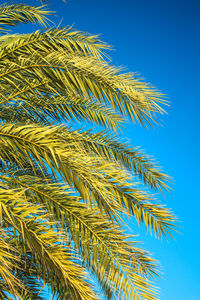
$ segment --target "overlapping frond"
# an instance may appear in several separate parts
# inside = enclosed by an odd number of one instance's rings
[[[47,165],[52,170],[53,174],[59,174],[69,185],[77,190],[85,202],[89,201],[91,205],[97,204],[99,208],[112,218],[116,218],[120,212],[125,213],[124,207],[128,213],[133,213],[139,224],[143,220],[147,228],[154,231],[158,236],[173,228],[173,223],[175,219],[169,210],[154,202],[152,196],[140,191],[129,182],[130,175],[117,165],[110,161],[106,160],[101,156],[93,155],[85,150],[78,142],[78,139],[65,139],[65,127],[48,127],[44,127],[29,125],[24,126],[20,125],[7,124],[0,127],[0,148],[1,150],[0,157],[2,161],[12,159],[16,160],[19,166],[23,166],[27,160],[34,168],[34,162],[39,166],[47,169]]]
[[[170,210],[156,201],[152,191],[168,190],[169,178],[154,161],[140,150],[120,141],[116,133],[123,123],[130,119],[144,125],[156,122],[156,113],[163,113],[162,104],[166,103],[162,94],[134,74],[124,73],[123,69],[112,66],[106,52],[111,47],[103,42],[97,36],[76,30],[70,27],[39,30],[30,34],[5,34],[0,36],[0,256],[0,299],[46,299],[41,290],[46,285],[51,289],[52,299],[75,300],[98,298],[98,292],[90,282],[90,277],[85,270],[98,280],[100,288],[108,300],[117,298],[127,300],[158,300],[158,292],[151,280],[159,274],[157,263],[148,252],[138,247],[138,242],[134,241],[135,236],[127,234],[124,228],[123,218],[134,216],[139,225],[143,222],[148,230],[158,236],[171,235],[176,219]],[[15,26],[19,23],[38,23],[45,26],[49,13],[45,8],[11,4],[0,6],[0,30],[5,30],[7,26]],[[103,126],[105,130],[94,133],[90,130],[73,130],[71,124],[78,122],[88,122]],[[150,189],[144,192],[142,184]]]
[[[154,161],[152,158],[146,155],[140,150],[137,148],[132,147],[126,143],[120,142],[118,138],[114,135],[108,131],[104,130],[96,133],[92,133],[91,131],[85,131],[76,130],[78,131],[67,130],[64,134],[67,140],[74,139],[84,147],[87,152],[91,152],[104,157],[109,160],[116,161],[129,170],[134,172],[141,180],[151,188],[156,190],[160,190],[163,188],[167,190],[169,188],[167,184],[170,180],[170,177],[163,173],[158,165]]]
[[[80,197],[72,196],[69,191],[69,187],[56,184],[51,184],[41,183],[41,178],[23,176],[17,179],[6,177],[2,177],[1,179],[16,186],[26,188],[26,194],[36,202],[44,205],[57,221],[61,223],[68,236],[68,240],[73,242],[79,253],[83,255],[85,262],[87,262],[87,266],[92,268],[98,276],[100,280],[107,284],[111,284],[116,292],[120,295],[125,293],[124,286],[130,285],[130,291],[135,295],[144,293],[146,299],[156,299],[147,279],[148,275],[157,274],[155,261],[144,251],[136,247],[133,242],[128,242],[129,236],[125,235],[118,225],[108,220],[100,215],[97,209],[90,209],[80,202]],[[128,293],[123,298],[128,299]],[[118,282],[112,279],[118,278]],[[101,268],[96,266],[101,265]]]
[[[25,101],[30,103],[29,97],[33,94],[39,100],[42,96],[45,100],[44,93],[54,104],[54,96],[60,94],[64,106],[64,100],[67,100],[72,93],[80,97],[87,98],[95,97],[98,102],[111,107],[125,117],[129,115],[132,120],[136,120],[142,124],[154,120],[154,113],[163,111],[158,104],[163,102],[159,93],[145,83],[136,79],[130,74],[122,74],[120,68],[116,68],[108,64],[103,58],[101,59],[92,52],[100,51],[98,46],[94,42],[93,49],[89,49],[86,54],[81,47],[74,47],[72,51],[66,38],[61,38],[55,34],[51,36],[49,32],[45,34],[39,32],[34,35],[22,36],[22,41],[14,36],[9,45],[2,47],[1,55],[2,59],[1,62],[2,72],[0,76],[2,89],[0,96],[2,104],[11,101]],[[31,51],[31,57],[27,56],[27,51]],[[21,78],[26,78],[25,82]],[[38,42],[34,41],[38,38]]]
[[[21,281],[17,278],[13,272],[13,268],[17,266],[20,258],[20,253],[18,253],[9,241],[9,235],[7,235],[1,228],[0,247],[0,262],[1,260],[0,269],[0,277],[2,285],[1,290],[2,295],[4,295],[4,293],[6,298],[6,293],[8,291],[9,291],[13,294],[18,294],[18,289],[24,290],[24,287]],[[2,215],[1,213],[1,222],[3,222]]]
[[[65,295],[70,291],[72,299],[95,299],[94,294],[87,283],[81,279],[86,276],[81,267],[73,261],[78,259],[73,253],[72,249],[68,248],[65,242],[63,246],[62,232],[57,233],[50,227],[55,224],[49,221],[48,220],[48,215],[42,214],[41,207],[37,205],[33,205],[28,202],[23,190],[18,191],[10,189],[5,189],[5,187],[0,189],[0,214],[7,227],[11,227],[17,231],[16,239],[22,239],[23,242],[28,248],[37,262],[37,266],[44,282],[47,276],[51,278],[51,288],[54,293],[59,292],[59,299],[66,299]]]

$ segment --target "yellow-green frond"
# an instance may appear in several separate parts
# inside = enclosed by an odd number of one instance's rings
[[[2,4],[0,7],[0,26],[3,26],[5,28],[4,26],[16,26],[19,23],[27,23],[29,22],[34,23],[38,23],[44,26],[48,20],[46,16],[50,14],[50,12],[45,10],[44,6],[38,7],[31,6],[23,4]]]
[[[157,123],[157,114],[164,113],[163,106],[167,102],[162,94],[135,74],[125,73],[123,68],[113,66],[106,52],[111,48],[97,37],[70,27],[41,29],[29,34],[8,34],[7,27],[29,22],[46,26],[50,12],[43,6],[35,7],[22,4],[2,4],[0,9],[0,196],[0,299],[41,300],[46,298],[44,286],[51,290],[51,299],[66,300],[89,300],[97,299],[100,291],[106,299],[139,300],[157,300],[159,293],[153,282],[155,276],[159,276],[158,265],[149,252],[139,248],[134,234],[127,234],[123,218],[134,217],[139,225],[143,223],[147,230],[160,237],[171,234],[175,229],[176,218],[171,211],[154,198],[152,191],[168,190],[170,179],[152,159],[137,148],[120,141],[117,132],[129,119],[143,125]],[[104,127],[104,131],[78,129],[81,123],[81,128],[90,123]],[[96,288],[96,281],[100,285]]]

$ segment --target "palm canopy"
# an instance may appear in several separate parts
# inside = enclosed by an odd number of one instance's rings
[[[156,114],[164,112],[160,105],[164,102],[161,94],[152,87],[131,74],[123,73],[121,69],[110,65],[107,59],[108,45],[99,40],[98,36],[94,36],[75,30],[71,27],[47,29],[27,34],[13,34],[7,31],[7,26],[14,26],[21,22],[28,22],[46,24],[48,12],[44,8],[13,4],[0,6],[0,119],[0,196],[1,238],[0,294],[2,299],[44,299],[41,289],[46,284],[51,290],[53,299],[98,299],[99,293],[92,280],[98,281],[99,288],[107,299],[158,299],[157,289],[153,286],[151,280],[158,272],[157,263],[148,252],[138,247],[133,235],[125,233],[123,219],[128,216],[134,216],[139,225],[144,222],[146,229],[161,237],[170,233],[174,228],[175,217],[168,209],[154,200],[153,191],[161,191],[168,188],[169,177],[163,173],[153,160],[138,149],[120,142],[117,133],[123,123],[130,119],[144,125],[154,123]],[[82,121],[104,126],[105,130],[96,132],[73,129],[71,124]],[[149,193],[140,188],[136,181],[148,187]]]

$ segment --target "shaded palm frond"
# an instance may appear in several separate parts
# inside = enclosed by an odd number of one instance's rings
[[[81,97],[73,94],[68,93],[67,98],[63,96],[52,96],[49,100],[49,96],[45,96],[36,98],[31,95],[26,97],[25,101],[23,102],[22,90],[21,92],[21,96],[16,103],[12,105],[2,103],[1,106],[2,108],[0,114],[2,121],[10,122],[31,123],[35,123],[47,125],[54,123],[56,121],[62,122],[63,120],[68,121],[79,121],[77,122],[86,121],[91,122],[102,126],[111,128],[112,130],[116,131],[124,121],[119,114],[113,111],[113,109],[99,103],[94,99]]]

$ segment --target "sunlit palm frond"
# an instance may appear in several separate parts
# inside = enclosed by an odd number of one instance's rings
[[[118,166],[102,158],[102,156],[93,156],[85,151],[81,146],[76,139],[67,141],[69,140],[62,139],[62,134],[66,128],[52,127],[44,127],[29,125],[17,125],[7,124],[0,127],[0,147],[1,151],[0,158],[3,160],[12,158],[15,159],[20,167],[27,161],[34,166],[35,163],[47,170],[47,166],[52,170],[53,174],[59,174],[67,183],[78,191],[84,200],[92,205],[97,204],[100,210],[102,210],[111,217],[117,218],[120,213],[125,212],[124,207],[129,214],[131,213],[135,216],[139,224],[143,220],[147,228],[154,231],[157,235],[161,235],[166,232],[171,228],[172,230],[175,218],[169,211],[154,201],[151,195],[146,194],[138,189],[132,186],[129,180],[130,175]],[[8,157],[8,153],[13,155]]]
[[[70,195],[69,187],[63,187],[57,184],[41,184],[41,179],[24,176],[22,178],[14,179],[2,177],[2,179],[13,184],[15,186],[26,188],[26,192],[33,201],[45,205],[52,214],[54,219],[65,229],[69,240],[73,241],[77,249],[87,263],[87,266],[91,268],[96,273],[100,280],[107,284],[111,284],[119,295],[124,293],[124,286],[130,286],[130,292],[134,290],[135,295],[142,293],[150,300],[151,292],[145,289],[149,286],[147,279],[148,275],[152,275],[157,273],[155,261],[146,253],[141,249],[137,249],[136,244],[128,242],[129,236],[125,235],[118,225],[107,220],[99,214],[98,209],[90,209],[78,200],[80,197]],[[120,282],[116,283],[113,279],[116,275]],[[101,264],[100,268],[96,267]],[[117,286],[121,286],[120,290]],[[144,277],[141,277],[141,272]],[[128,295],[124,298],[127,299]]]
[[[0,25],[7,26],[15,26],[19,23],[27,23],[29,22],[34,23],[38,23],[44,26],[46,24],[47,20],[46,15],[49,15],[49,12],[44,10],[44,6],[38,7],[31,6],[23,4],[10,4],[12,5],[6,4],[2,4],[0,7]]]
[[[5,300],[6,298],[6,294],[7,292],[18,295],[18,289],[23,290],[24,290],[23,282],[19,280],[15,275],[13,271],[14,268],[18,269],[18,263],[20,259],[20,253],[16,251],[16,248],[15,248],[11,245],[9,241],[10,237],[9,236],[6,232],[1,229],[0,246],[0,262],[1,260],[0,269],[0,282],[2,283],[1,287],[1,291],[2,295],[1,296],[5,295]],[[1,224],[2,222],[3,224],[3,217],[1,212]],[[0,203],[0,208],[1,206],[2,208],[2,203]]]
[[[131,147],[128,143],[124,143],[120,142],[119,138],[114,135],[108,131],[104,130],[96,133],[92,133],[91,131],[81,131],[79,130],[75,131],[69,130],[64,132],[63,132],[62,136],[65,136],[66,140],[70,141],[75,139],[79,143],[84,147],[87,152],[94,153],[98,155],[102,156],[109,160],[116,161],[129,170],[134,172],[143,182],[153,189],[160,190],[163,188],[167,190],[169,188],[167,184],[170,180],[170,177],[163,173],[159,166],[156,164],[152,158],[146,155],[139,149],[135,147]]]
[[[60,51],[65,50],[72,53],[77,53],[80,55],[86,55],[90,54],[97,58],[101,58],[104,54],[104,50],[109,49],[111,47],[98,39],[98,36],[93,36],[86,33],[75,30],[73,27],[66,27],[64,28],[60,28],[44,30],[40,31],[38,30],[31,34],[5,35],[0,39],[1,43],[3,43],[0,56],[2,60],[2,58],[13,58],[13,54],[16,56],[20,54],[27,55],[27,52],[40,50],[41,54],[47,51],[48,49],[52,51],[52,45],[54,50]]]
[[[158,236],[173,235],[176,218],[171,211],[157,201],[153,191],[168,190],[170,179],[152,159],[137,148],[120,141],[117,132],[129,118],[143,125],[157,122],[157,113],[163,113],[162,104],[166,104],[161,93],[138,77],[112,65],[106,51],[111,48],[96,36],[76,30],[71,27],[47,29],[28,34],[1,34],[0,39],[0,222],[0,299],[46,299],[42,289],[45,285],[50,289],[52,299],[68,300],[97,299],[99,292],[91,283],[91,277],[98,281],[100,289],[108,300],[119,298],[123,300],[158,300],[158,292],[152,281],[159,274],[158,265],[148,252],[139,247],[134,235],[126,234],[124,220],[128,217],[134,216],[139,225],[144,223],[146,229]],[[24,5],[0,5],[0,24],[2,32],[9,26],[30,22],[46,25],[49,13],[44,7],[35,7]],[[104,131],[74,130],[71,124],[84,121],[105,127]]]
[[[15,99],[20,99],[18,96],[22,95],[27,98],[31,91],[41,96],[41,92],[46,92],[47,87],[49,97],[58,93],[67,99],[68,91],[72,91],[81,95],[87,98],[93,96],[101,103],[105,103],[111,105],[115,110],[119,110],[122,115],[129,115],[132,120],[136,120],[142,124],[155,119],[154,113],[163,111],[157,103],[164,101],[160,99],[161,95],[142,81],[138,82],[131,74],[122,74],[120,69],[110,66],[105,60],[97,58],[91,55],[81,55],[71,52],[66,48],[57,47],[56,42],[54,51],[49,52],[49,47],[42,45],[38,45],[42,47],[32,52],[30,57],[22,53],[15,56],[15,60],[12,62],[2,58],[2,72],[0,76],[2,83],[2,91],[7,90],[6,96],[1,92],[1,104]],[[27,78],[24,83],[21,78]],[[31,78],[32,85],[31,86],[29,78]],[[8,95],[10,88],[12,93]]]
[[[2,218],[6,224],[14,229],[18,234],[16,238],[22,239],[23,243],[28,246],[29,250],[37,262],[38,269],[41,269],[41,275],[44,282],[48,272],[51,279],[51,285],[52,291],[59,293],[59,299],[63,299],[70,289],[70,291],[72,298],[77,299],[95,299],[94,294],[87,283],[81,279],[86,277],[81,267],[73,261],[78,259],[73,253],[73,251],[64,242],[61,232],[57,233],[52,227],[55,223],[48,221],[48,216],[41,211],[41,207],[37,205],[33,205],[28,202],[23,190],[18,191],[10,189],[0,188],[0,199],[1,203],[0,210]]]

